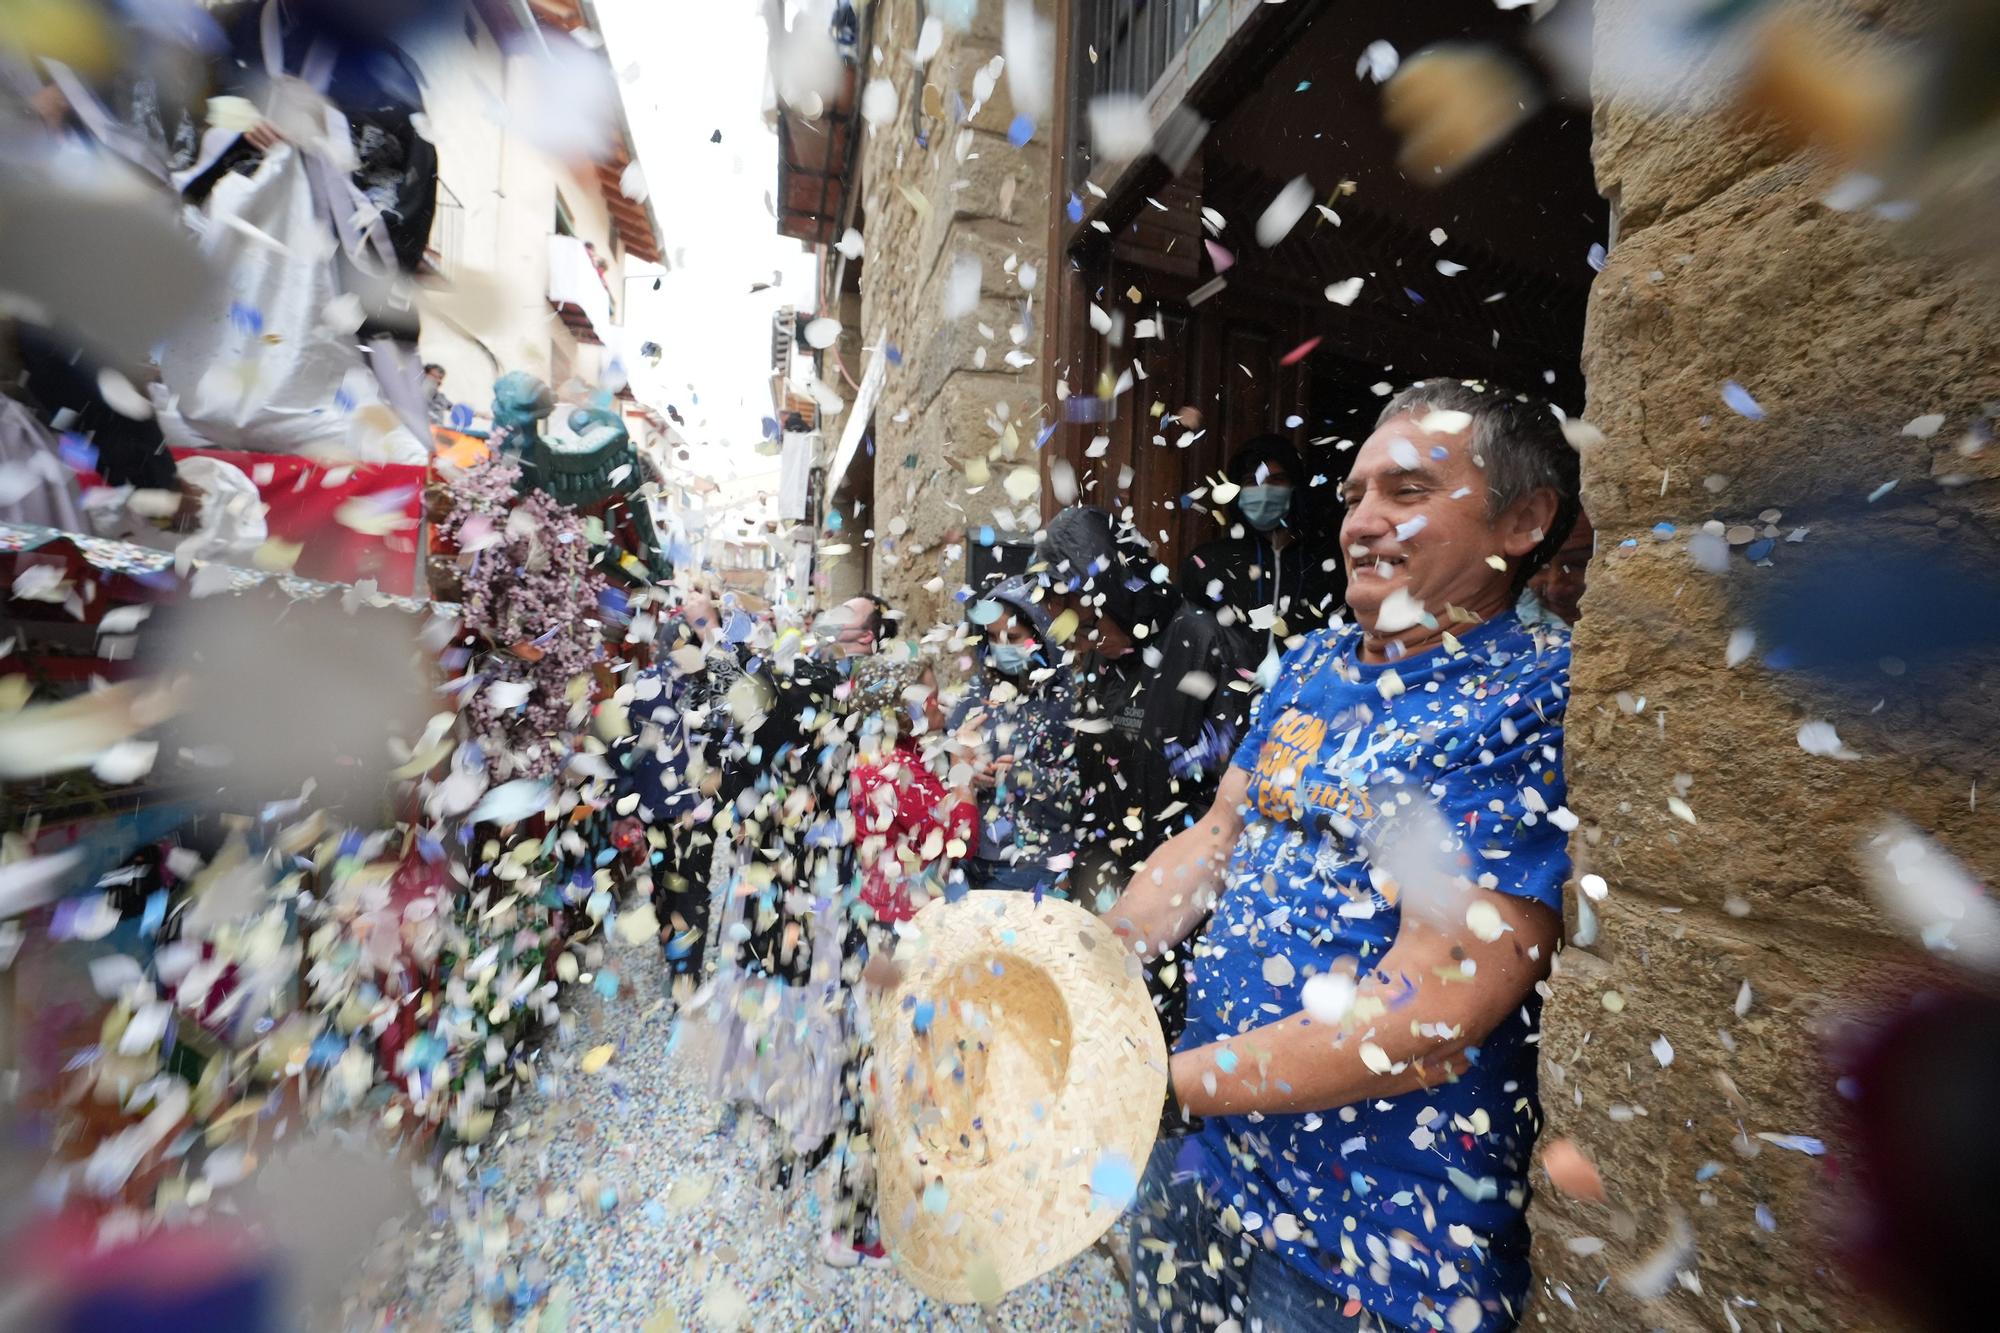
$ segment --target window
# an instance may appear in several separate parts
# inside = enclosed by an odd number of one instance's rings
[[[573,237],[577,235],[572,215],[558,193],[555,203],[554,230],[556,234]]]

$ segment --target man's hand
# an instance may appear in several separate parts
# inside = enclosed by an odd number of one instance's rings
[[[999,780],[1007,775],[1016,761],[1015,756],[1003,755],[984,762],[975,764],[972,782],[974,788],[981,791],[992,791],[997,785]]]
[[[47,84],[28,97],[29,105],[51,131],[59,131],[65,126],[71,113],[71,106],[66,96],[56,84]]]
[[[252,146],[262,151],[268,151],[287,141],[285,137],[275,124],[267,120],[261,120],[243,132],[242,138]]]

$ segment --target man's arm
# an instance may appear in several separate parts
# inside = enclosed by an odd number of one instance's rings
[[[1140,866],[1106,918],[1117,933],[1130,939],[1139,956],[1150,961],[1183,941],[1214,904],[1243,824],[1243,808],[1247,798],[1249,773],[1231,765],[1208,812],[1192,826],[1167,841]]]
[[[1171,1076],[1176,1096],[1187,1111],[1199,1116],[1325,1111],[1372,1098],[1390,1097],[1442,1083],[1466,1067],[1463,1051],[1478,1044],[1527,999],[1536,982],[1545,977],[1560,931],[1559,915],[1537,901],[1489,890],[1473,890],[1463,898],[1463,908],[1489,903],[1509,929],[1488,943],[1467,928],[1462,911],[1455,920],[1423,922],[1406,913],[1394,944],[1361,986],[1346,1022],[1329,1026],[1299,1012],[1225,1041],[1177,1053],[1172,1059]]]

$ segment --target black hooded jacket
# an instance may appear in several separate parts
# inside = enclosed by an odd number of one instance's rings
[[[1282,654],[1284,638],[1324,628],[1345,599],[1345,579],[1335,539],[1327,531],[1337,526],[1338,516],[1307,513],[1304,508],[1325,493],[1308,487],[1300,455],[1282,435],[1262,435],[1247,442],[1230,461],[1228,477],[1239,486],[1259,484],[1259,468],[1272,462],[1281,467],[1293,490],[1293,505],[1278,529],[1291,535],[1281,549],[1275,540],[1277,532],[1262,532],[1251,526],[1234,500],[1228,505],[1231,533],[1202,544],[1182,561],[1179,580],[1188,599],[1217,612],[1230,607],[1234,613],[1222,617],[1235,632],[1251,642],[1260,661],[1273,635],[1250,628],[1249,615],[1260,608],[1274,607],[1285,631],[1275,646]]]
[[[1137,647],[1116,661],[1079,652],[1077,664],[1077,755],[1085,793],[1078,837],[1080,861],[1095,864],[1097,882],[1116,889],[1144,857],[1208,809],[1246,725],[1250,704],[1249,677],[1257,664],[1242,639],[1225,631],[1213,612],[1182,600],[1136,534],[1120,530],[1108,512],[1076,505],[1052,519],[1038,547],[1037,575],[1055,590],[1104,595],[1103,613],[1131,632]]]

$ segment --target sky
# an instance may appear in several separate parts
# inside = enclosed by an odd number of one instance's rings
[[[767,62],[765,27],[757,0],[597,0],[608,56],[619,80],[669,266],[656,293],[644,281],[630,284],[626,327],[664,348],[658,382],[689,424],[682,432],[699,446],[692,463],[723,486],[726,497],[777,487],[777,459],[752,452],[770,409],[769,373],[770,316],[783,303],[810,309],[814,302],[814,259],[798,241],[779,236],[769,202],[776,189],[777,138],[761,114]],[[753,282],[771,282],[775,271],[778,285],[751,295]]]

